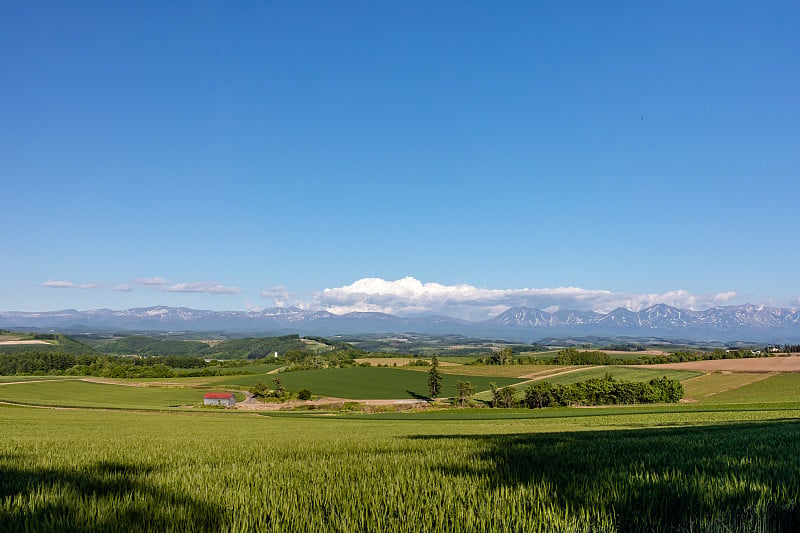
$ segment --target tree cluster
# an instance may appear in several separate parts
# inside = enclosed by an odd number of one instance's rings
[[[256,398],[275,398],[284,401],[290,399],[295,393],[286,389],[280,376],[272,378],[273,383],[273,387],[269,388],[267,384],[259,379],[249,390]],[[304,388],[297,393],[297,397],[301,400],[309,400],[313,397],[310,389]]]
[[[568,348],[558,352],[553,361],[554,364],[563,365],[608,365],[613,363],[608,354],[600,351],[579,351],[574,348]]]
[[[356,366],[355,358],[364,357],[367,353],[352,347],[342,348],[331,351],[320,353],[308,350],[291,350],[286,353],[284,360],[288,363],[286,371],[307,370],[321,368],[329,368],[333,367],[340,368]]]
[[[675,403],[683,397],[684,390],[682,384],[678,381],[665,377],[653,379],[648,382],[642,382],[615,380],[610,374],[602,379],[593,379],[569,385],[557,385],[547,382],[537,382],[527,387],[524,394],[523,405],[529,408],[539,408],[557,406],[598,405],[644,404],[655,403]]]
[[[514,354],[512,348],[508,347],[504,347],[499,350],[492,353],[488,360],[488,364],[499,365],[503,365],[514,364]]]

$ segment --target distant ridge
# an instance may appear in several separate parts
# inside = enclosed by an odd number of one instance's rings
[[[715,307],[702,311],[692,311],[659,304],[637,311],[619,308],[607,313],[567,310],[552,312],[526,307],[515,307],[485,321],[474,322],[438,315],[419,317],[401,317],[375,312],[356,312],[339,315],[323,311],[309,311],[294,307],[276,307],[258,311],[215,311],[160,306],[119,310],[101,309],[82,311],[72,309],[48,312],[0,312],[0,328],[50,328],[64,330],[84,329],[91,330],[216,331],[319,335],[387,333],[411,332],[429,334],[481,335],[511,340],[533,341],[543,337],[568,336],[655,336],[703,341],[736,341],[795,342],[800,340],[800,309],[761,307],[750,305]]]

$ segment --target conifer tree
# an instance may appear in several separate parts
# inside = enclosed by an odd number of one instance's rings
[[[438,367],[439,365],[437,356],[434,354],[431,362],[432,366],[428,374],[428,382],[430,397],[435,399],[440,394],[443,379]]]

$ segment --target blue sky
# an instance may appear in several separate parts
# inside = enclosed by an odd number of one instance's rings
[[[800,6],[795,2],[546,3],[344,2],[207,3],[203,2],[25,2],[0,5],[0,59],[4,82],[0,86],[0,310],[119,308],[161,304],[213,309],[243,309],[293,303],[339,310],[356,309],[370,291],[404,292],[411,305],[423,294],[429,305],[400,307],[409,312],[439,311],[433,300],[453,286],[500,290],[579,288],[606,292],[633,307],[658,301],[702,307],[720,302],[800,306],[797,200],[800,192],[800,38]],[[555,300],[544,302],[552,308],[577,302]],[[356,284],[364,278],[394,282]]]

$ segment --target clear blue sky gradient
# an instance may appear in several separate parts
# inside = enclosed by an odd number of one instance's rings
[[[738,292],[737,301],[796,305],[800,296],[800,223],[797,209],[800,190],[800,5],[796,2],[318,2],[6,2],[0,5],[0,228],[0,310],[118,307],[161,304],[220,309],[270,304],[258,292],[279,284],[303,296],[369,276],[499,288],[574,286],[637,293],[686,289],[693,293]],[[158,275],[173,283],[211,281],[242,289],[233,295],[167,293],[136,286],[133,279]],[[39,285],[46,280],[107,283],[103,290],[51,289]],[[137,287],[129,293],[109,290],[119,283]]]

